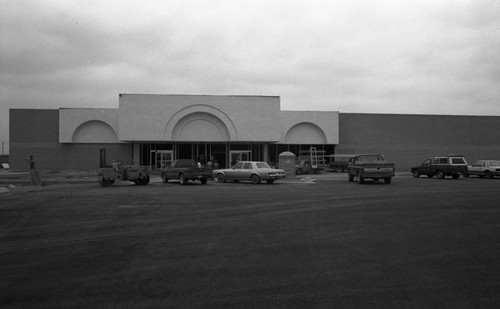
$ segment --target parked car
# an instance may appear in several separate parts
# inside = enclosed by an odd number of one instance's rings
[[[387,162],[382,155],[376,154],[377,155],[369,154],[364,154],[362,155],[357,155],[349,161],[347,172],[349,181],[353,181],[356,176],[359,184],[364,183],[364,179],[371,179],[375,181],[383,178],[386,184],[390,184],[394,175],[395,169],[394,163]]]
[[[430,179],[434,176],[442,180],[446,176],[450,176],[454,179],[458,179],[461,175],[465,176],[468,175],[468,167],[466,161],[462,155],[446,155],[444,156],[437,156],[430,159],[426,159],[420,166],[412,167],[411,172],[416,179],[422,175],[427,175]]]
[[[238,162],[231,168],[227,169],[219,169],[213,171],[213,176],[217,181],[222,183],[231,180],[235,182],[242,181],[250,181],[254,184],[259,184],[263,180],[270,184],[272,184],[275,180],[285,178],[285,173],[283,169],[274,169],[269,166],[266,162],[256,161],[244,161]]]
[[[325,156],[328,157],[329,161],[328,165],[329,169],[334,171],[338,173],[342,173],[346,171],[347,171],[348,164],[350,160],[356,156],[357,155],[349,154],[334,154],[333,155],[329,155]]]
[[[315,174],[323,172],[323,168],[316,166],[312,165],[310,160],[299,160],[296,165],[295,168],[295,174],[298,175],[313,173]]]
[[[163,182],[166,183],[171,179],[179,180],[180,184],[182,185],[186,184],[188,180],[199,180],[202,184],[206,184],[208,180],[212,174],[212,170],[209,168],[199,167],[195,161],[191,159],[181,159],[177,160],[173,160],[171,164],[166,167],[162,169],[161,177]]]
[[[477,160],[479,161],[475,161],[472,165],[468,166],[468,173],[464,176],[468,177],[470,175],[475,175],[480,177],[484,177],[488,179],[490,179],[494,177],[495,176],[500,176],[500,160]]]

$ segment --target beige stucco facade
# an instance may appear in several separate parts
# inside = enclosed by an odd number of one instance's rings
[[[119,114],[117,109],[83,109],[77,108],[71,109],[63,108],[59,110],[59,143],[118,143]]]
[[[280,143],[293,144],[339,144],[339,112],[309,111],[280,111],[280,130],[281,134],[280,139]]]
[[[148,142],[252,142],[302,144],[339,144],[338,118],[338,112],[281,111],[280,106],[280,98],[272,96],[225,96],[179,95],[127,94],[120,94],[118,109],[60,109],[59,134],[59,143],[93,143]]]
[[[58,142],[68,148],[101,145],[101,147],[123,151],[123,144],[129,148],[125,152],[126,160],[135,164],[149,165],[153,168],[159,168],[166,161],[177,158],[194,158],[207,161],[211,158],[218,160],[222,166],[229,166],[237,157],[276,163],[280,152],[293,150],[298,153],[316,146],[324,153],[333,151],[333,147],[339,143],[339,113],[332,111],[282,111],[279,96],[238,96],[192,95],[128,94],[119,94],[119,105],[117,109],[64,108],[58,109]]]

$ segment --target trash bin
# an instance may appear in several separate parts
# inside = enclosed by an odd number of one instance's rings
[[[295,177],[296,155],[291,152],[284,152],[280,154],[279,155],[279,168],[284,170],[286,178],[295,178]]]

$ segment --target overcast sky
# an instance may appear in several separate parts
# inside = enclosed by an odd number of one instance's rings
[[[282,110],[321,110],[347,112],[476,115],[500,115],[500,0],[395,0],[391,1],[371,0],[172,0],[150,1],[67,0],[53,1],[0,0],[0,140],[8,143],[8,108],[43,108],[54,109],[67,107],[118,108],[118,93],[129,93],[236,95],[261,95],[280,96]]]

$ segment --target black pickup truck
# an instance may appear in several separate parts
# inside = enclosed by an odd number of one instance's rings
[[[162,169],[161,177],[163,182],[166,183],[171,179],[179,180],[181,185],[185,185],[188,180],[199,180],[202,184],[206,184],[208,180],[212,174],[212,169],[203,167],[198,167],[198,164],[194,160],[188,159],[178,159],[180,160],[175,160],[168,166]]]
[[[444,156],[437,156],[430,159],[426,159],[420,166],[412,167],[411,172],[416,179],[421,175],[425,175],[431,178],[435,176],[440,179],[442,179],[446,176],[450,176],[454,179],[458,179],[460,175],[467,176],[468,172],[468,167],[466,162],[462,155],[448,155]]]
[[[348,180],[352,182],[356,176],[359,184],[364,183],[365,179],[371,179],[375,181],[383,178],[386,184],[390,184],[394,175],[395,169],[394,163],[387,162],[382,155],[362,154],[364,155],[357,155],[350,160],[347,168]]]

